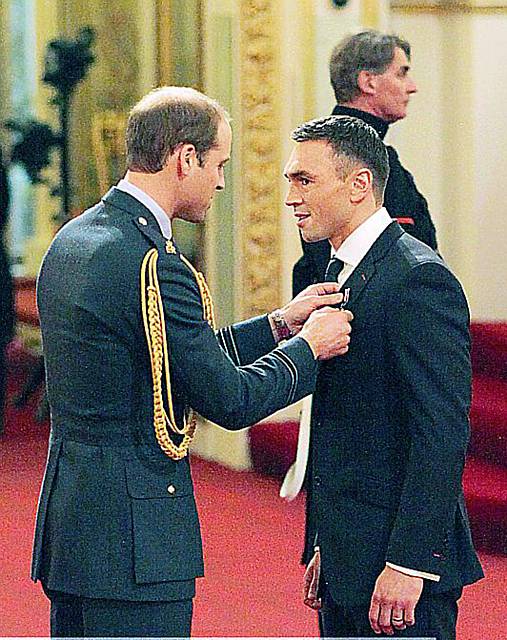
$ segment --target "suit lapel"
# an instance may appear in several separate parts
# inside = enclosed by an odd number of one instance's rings
[[[384,231],[375,242],[348,279],[345,282],[342,288],[346,301],[344,301],[343,308],[349,308],[355,304],[360,297],[368,283],[376,272],[376,264],[383,258],[394,242],[398,240],[404,232],[400,225],[396,222],[392,222]]]

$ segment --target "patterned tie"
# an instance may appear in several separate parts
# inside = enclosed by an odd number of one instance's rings
[[[338,258],[333,257],[330,261],[326,269],[324,281],[329,282],[337,282],[338,276],[343,268],[344,266],[344,262]]]

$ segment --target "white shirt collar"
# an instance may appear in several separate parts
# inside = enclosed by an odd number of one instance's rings
[[[355,269],[378,238],[393,220],[385,208],[383,206],[366,220],[348,236],[337,250],[332,249],[331,253],[331,257],[336,257]]]
[[[129,194],[143,204],[154,216],[160,228],[162,235],[167,239],[172,239],[172,230],[171,221],[165,212],[155,200],[144,191],[131,183],[127,179],[122,179],[117,183],[117,188]]]

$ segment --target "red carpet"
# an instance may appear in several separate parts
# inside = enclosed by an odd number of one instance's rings
[[[253,473],[235,472],[211,463],[195,459],[194,473],[205,542],[206,578],[199,581],[193,636],[315,636],[317,632],[314,614],[305,608],[300,601],[302,570],[298,565],[303,527],[303,500],[287,505],[277,497],[279,482]],[[0,513],[2,530],[0,554],[0,636],[45,636],[48,632],[48,606],[39,586],[28,580],[34,512],[46,453],[47,427],[34,424],[31,419],[33,407],[23,411],[9,410],[7,430],[0,443],[1,482]],[[482,555],[488,579],[467,589],[462,600],[458,639],[463,640],[504,640],[507,636],[505,619],[507,615],[507,558]]]

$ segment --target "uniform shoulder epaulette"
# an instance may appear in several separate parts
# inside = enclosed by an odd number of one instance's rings
[[[141,309],[147,344],[151,362],[154,406],[153,422],[157,442],[166,455],[175,460],[179,460],[185,457],[195,434],[196,420],[194,413],[190,408],[185,411],[183,428],[177,426],[173,405],[164,307],[157,274],[157,265],[159,254],[157,248],[152,248],[146,254],[142,262],[140,278],[141,298]],[[165,253],[178,255],[194,275],[200,292],[204,318],[214,330],[215,327],[213,304],[208,286],[202,273],[198,272],[186,258],[177,251],[171,240],[166,240]],[[184,437],[179,445],[174,442],[169,433],[168,426],[172,432]],[[163,391],[164,381],[166,390],[166,403],[164,403]]]

